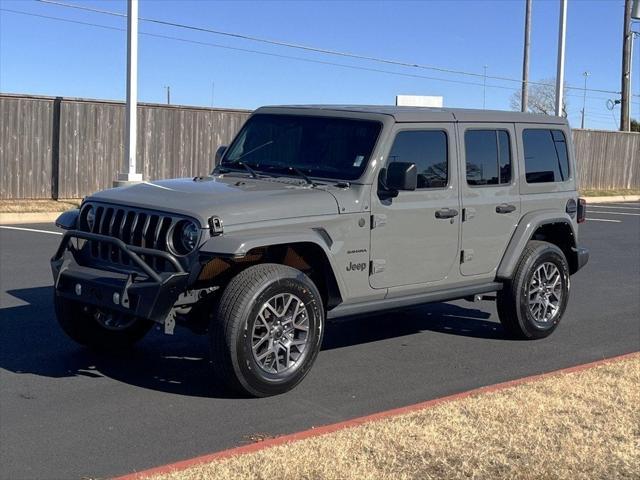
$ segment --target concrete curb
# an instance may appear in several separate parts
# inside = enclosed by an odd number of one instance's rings
[[[587,203],[607,203],[626,202],[633,201],[635,202],[640,201],[640,195],[620,195],[616,196],[608,196],[586,197],[581,197],[586,199]]]
[[[261,442],[245,445],[145,470],[128,474],[114,478],[113,480],[142,480],[148,477],[180,471],[197,465],[245,454],[252,453],[272,447],[319,436],[376,421],[434,407],[438,405],[478,395],[504,390],[511,387],[534,382],[558,375],[579,372],[602,365],[637,357],[640,353],[636,351],[587,363],[564,368],[540,374],[533,375],[482,387],[443,397],[419,403],[380,412],[332,424],[312,428],[298,432],[268,439]]]
[[[0,224],[17,224],[40,223],[52,223],[64,212],[32,212],[30,213],[0,213]]]

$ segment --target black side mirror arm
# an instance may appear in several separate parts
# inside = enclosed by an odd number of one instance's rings
[[[383,179],[384,171],[381,171],[378,180],[378,195],[381,200],[387,200],[395,198],[399,195],[399,191],[396,189],[389,188],[386,184],[385,180]]]

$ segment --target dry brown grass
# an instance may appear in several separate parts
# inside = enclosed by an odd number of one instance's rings
[[[439,405],[433,408],[358,426],[333,433],[192,467],[186,470],[155,476],[152,480],[307,479],[570,479],[640,479],[640,356],[636,355],[630,359],[600,366],[580,372],[560,374],[535,382]]]
[[[79,199],[62,199],[57,201],[53,200],[0,200],[0,213],[33,213],[56,212],[60,212],[79,207],[81,200]]]

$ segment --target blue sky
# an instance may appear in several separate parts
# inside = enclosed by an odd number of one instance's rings
[[[524,12],[524,0],[481,1],[309,2],[140,0],[140,16],[159,19],[336,50],[479,73],[487,66],[487,75],[516,78],[521,76]],[[396,94],[444,95],[446,106],[482,108],[483,86],[450,82],[455,81],[482,83],[482,78],[400,67],[307,52],[148,23],[140,21],[140,32],[306,59],[444,79],[413,78],[387,73],[366,71],[141,35],[139,51],[139,101],[165,102],[165,86],[170,84],[172,103],[210,106],[213,92],[215,106],[250,108],[265,104],[300,103],[393,103]],[[6,92],[114,99],[125,98],[126,32],[17,14],[6,9],[121,28],[127,27],[124,19],[25,0],[0,0],[0,51],[0,91]],[[589,88],[620,91],[623,0],[569,0],[567,45],[566,78],[568,85],[582,87],[584,70],[590,71]],[[535,81],[555,76],[559,0],[533,0],[531,65],[530,78]],[[613,129],[618,122],[604,105],[614,94],[587,92],[587,127]],[[509,96],[519,88],[518,83],[487,79],[486,108],[509,109]],[[126,12],[125,0],[65,1],[117,12]],[[582,106],[582,90],[569,90],[569,119],[577,127]],[[640,40],[634,54],[633,94],[640,95]],[[632,115],[640,118],[640,96],[633,97]]]

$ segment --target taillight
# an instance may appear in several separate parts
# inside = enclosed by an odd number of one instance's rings
[[[586,219],[586,217],[587,203],[585,198],[579,198],[578,201],[577,218],[577,222],[580,223],[584,223]]]

